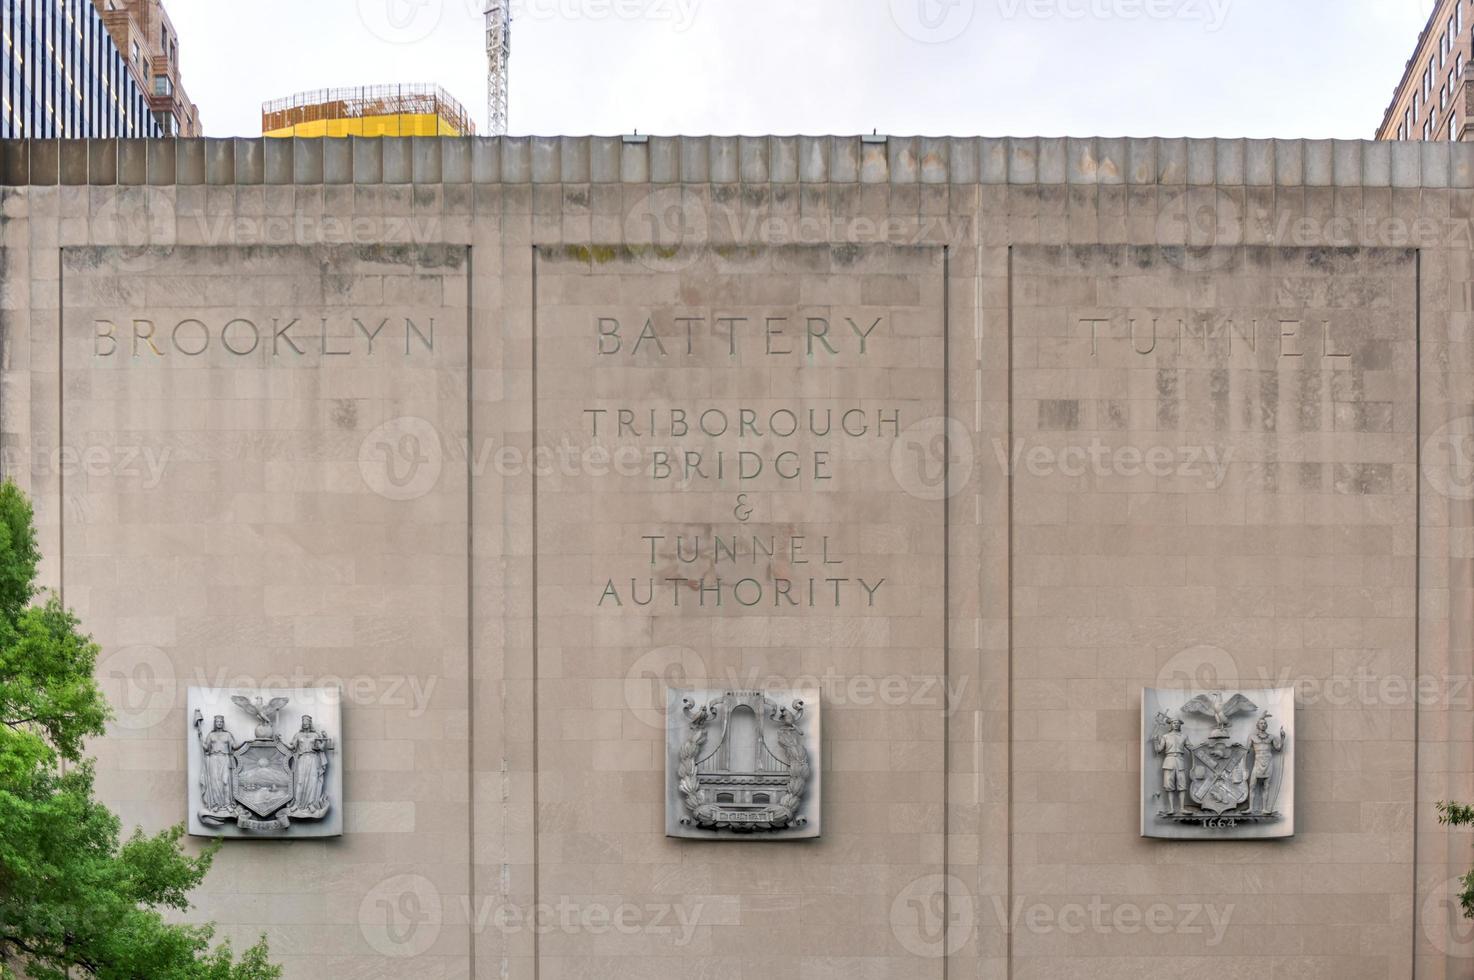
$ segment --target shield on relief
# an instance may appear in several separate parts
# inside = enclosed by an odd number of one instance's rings
[[[234,775],[234,798],[261,818],[268,818],[292,799],[292,777],[288,764],[288,755],[277,740],[253,740],[236,749],[236,769]]]
[[[1239,806],[1248,798],[1249,790],[1248,774],[1245,764],[1248,749],[1241,744],[1223,745],[1211,744],[1195,746],[1191,751],[1192,761],[1190,789],[1191,798],[1203,809],[1219,814]]]

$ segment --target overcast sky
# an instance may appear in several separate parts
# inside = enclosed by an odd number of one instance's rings
[[[909,135],[1130,135],[1371,138],[1431,7],[1431,0],[513,0],[510,127],[515,134],[849,134],[872,131]],[[200,108],[208,136],[260,135],[260,102],[304,89],[390,82],[438,81],[464,103],[482,130],[486,119],[482,0],[165,0],[179,35],[184,84]]]

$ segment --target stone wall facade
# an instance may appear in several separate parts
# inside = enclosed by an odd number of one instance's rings
[[[5,472],[35,496],[48,577],[103,647],[98,671],[119,715],[96,752],[102,791],[126,822],[155,830],[186,819],[187,687],[342,687],[343,837],[227,843],[191,914],[243,944],[265,931],[290,977],[1124,977],[1248,972],[1271,977],[1467,977],[1474,943],[1455,899],[1472,840],[1437,825],[1435,801],[1474,798],[1474,351],[1474,145],[1220,139],[620,138],[0,142],[0,432]],[[823,834],[818,840],[718,842],[665,837],[665,688],[819,690],[823,706]],[[1171,842],[1140,837],[1142,688],[1262,689],[1296,687],[1296,835],[1289,840]]]

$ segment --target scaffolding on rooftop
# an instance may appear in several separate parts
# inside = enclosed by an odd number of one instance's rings
[[[266,102],[262,106],[262,132],[271,133],[310,123],[395,116],[434,115],[445,123],[448,135],[475,135],[475,125],[465,108],[441,86],[430,84],[390,84],[313,90]]]

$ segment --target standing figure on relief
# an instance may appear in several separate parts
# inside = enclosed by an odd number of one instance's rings
[[[200,772],[201,803],[208,812],[229,812],[232,808],[231,772],[233,764],[233,752],[240,745],[225,728],[224,716],[214,715],[212,729],[207,732],[202,729],[203,716],[196,710],[194,721],[203,753],[203,762]]]
[[[318,810],[326,810],[326,789],[327,751],[331,746],[331,741],[326,734],[315,729],[312,717],[304,714],[301,723],[301,728],[287,741],[286,746],[292,755],[293,783],[292,812],[299,814],[315,814]]]
[[[1162,755],[1163,786],[1165,801],[1165,813],[1180,814],[1184,812],[1188,778],[1187,756],[1192,747],[1183,732],[1181,719],[1163,718],[1168,728],[1155,736],[1154,745],[1156,752]]]
[[[1277,738],[1268,733],[1268,715],[1267,711],[1257,722],[1255,731],[1250,740],[1250,748],[1252,755],[1252,766],[1250,788],[1249,813],[1265,814],[1269,807],[1268,792],[1274,753],[1283,750],[1287,734],[1282,726]]]

